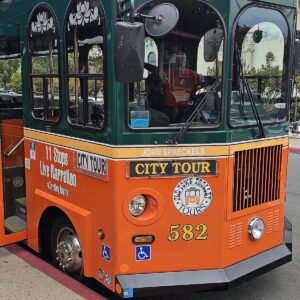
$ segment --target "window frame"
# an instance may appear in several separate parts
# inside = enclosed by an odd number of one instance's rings
[[[291,85],[290,80],[292,72],[292,38],[290,26],[288,21],[286,17],[279,8],[272,5],[257,3],[247,5],[239,11],[237,15],[233,24],[233,28],[231,36],[231,54],[230,61],[231,59],[230,80],[231,83],[228,90],[227,113],[227,124],[230,129],[255,128],[259,127],[254,120],[253,124],[238,125],[236,126],[232,124],[231,119],[231,101],[233,76],[234,70],[233,66],[234,60],[235,39],[238,25],[240,18],[248,9],[254,8],[258,8],[267,9],[273,11],[277,11],[284,19],[287,26],[288,32],[287,43],[288,51],[289,52],[285,54],[288,55],[288,60],[287,68],[288,66],[287,75],[287,93],[288,95],[286,99],[286,117],[279,121],[275,122],[269,121],[271,122],[262,122],[263,126],[282,124],[286,123],[288,120],[291,98],[291,93],[289,92],[291,89]]]
[[[219,129],[224,125],[225,97],[226,88],[225,77],[225,73],[227,61],[227,51],[228,51],[226,46],[228,41],[228,34],[226,25],[223,17],[219,10],[213,5],[202,0],[194,0],[205,5],[214,11],[218,16],[222,26],[224,34],[224,47],[223,51],[222,74],[222,83],[219,87],[221,91],[221,101],[220,120],[218,124],[214,126],[205,127],[201,126],[194,127],[190,126],[188,132],[195,132],[215,131]],[[178,126],[166,127],[156,127],[138,128],[134,128],[130,125],[129,112],[129,101],[131,93],[130,83],[127,83],[125,87],[125,99],[126,103],[125,116],[125,124],[126,128],[132,132],[169,132],[167,131],[175,132],[181,129],[183,125],[183,123],[178,124]],[[144,7],[148,5],[152,2],[158,2],[158,0],[150,0],[152,1],[147,1],[136,8],[136,12],[141,11]],[[158,53],[157,62],[159,66],[160,60],[160,54],[158,48]]]
[[[62,106],[62,80],[60,73],[61,57],[60,33],[60,29],[57,17],[53,8],[48,4],[43,2],[37,4],[32,10],[29,18],[28,25],[28,44],[27,48],[28,52],[27,58],[28,56],[29,70],[29,77],[30,107],[31,117],[36,121],[46,124],[51,125],[57,125],[61,123],[63,115]],[[54,24],[56,28],[57,32],[56,36],[57,38],[57,46],[58,74],[32,74],[32,60],[33,56],[30,49],[30,40],[31,22],[33,21],[33,17],[36,12],[40,7],[44,7],[51,13],[51,17],[53,17]],[[59,118],[55,121],[50,120],[46,118],[46,114],[48,110],[47,100],[43,97],[44,119],[37,118],[34,114],[34,106],[33,89],[32,78],[40,78],[44,81],[44,78],[50,78],[50,77],[54,78],[58,78],[59,86]]]
[[[103,74],[93,74],[85,73],[84,75],[79,73],[77,74],[73,73],[69,73],[69,68],[67,37],[67,31],[70,13],[72,9],[76,4],[77,0],[71,0],[68,5],[64,17],[64,32],[63,36],[64,42],[64,74],[63,74],[65,82],[65,96],[64,103],[66,115],[67,122],[70,127],[85,132],[89,132],[102,133],[106,131],[108,124],[108,108],[107,77],[107,52],[106,48],[107,40],[106,34],[107,28],[107,20],[104,7],[101,0],[97,0],[99,4],[100,10],[100,15],[103,19],[102,18],[103,32],[103,45],[102,49],[103,59]],[[81,76],[84,77],[100,77],[95,80],[103,81],[103,88],[104,110],[104,119],[103,126],[100,128],[90,126],[75,124],[71,122],[69,112],[69,78],[77,78]],[[83,113],[85,114],[86,109],[83,105]]]
[[[23,94],[24,96],[23,89],[24,83],[22,79],[22,58],[21,53],[17,54],[12,54],[17,56],[12,57],[5,56],[0,57],[0,62],[5,62],[15,60],[19,60],[19,66],[21,69],[21,89],[16,92],[21,92],[22,96],[22,102],[17,102],[22,104],[19,106],[16,105],[16,103],[0,103],[0,112],[8,110],[14,110],[10,112],[13,114],[15,113],[13,111],[17,112],[18,111],[22,111],[22,115],[23,115],[24,105],[24,99]],[[5,113],[4,114],[3,119],[10,119],[12,118],[9,114]],[[8,93],[8,90],[5,90],[4,94]],[[9,96],[12,98],[14,98],[14,96],[12,95],[8,95]],[[20,40],[18,37],[19,45],[20,47]],[[0,99],[2,100],[1,97],[0,95]],[[6,95],[4,95],[4,96],[8,96]]]

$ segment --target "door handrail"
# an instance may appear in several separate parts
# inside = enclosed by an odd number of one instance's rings
[[[9,158],[18,148],[24,141],[25,138],[23,137],[8,153],[6,151],[4,154],[6,158]]]

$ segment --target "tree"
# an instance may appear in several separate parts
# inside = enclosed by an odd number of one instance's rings
[[[17,73],[20,68],[20,59],[11,59],[9,60],[1,60],[0,63],[0,85],[6,89],[10,88],[9,85],[12,80],[12,79],[16,73]]]
[[[266,58],[266,64],[268,68],[271,68],[273,63],[276,61],[275,57],[273,53],[274,52],[269,51],[268,53],[267,51]]]
[[[8,88],[13,90],[21,92],[22,90],[22,80],[21,67],[19,67],[17,71],[12,75],[10,83],[8,84]]]
[[[260,69],[251,68],[248,66],[244,66],[245,75],[250,78],[248,80],[252,90],[258,92],[265,105],[270,105],[270,107],[274,107],[274,104],[277,103],[277,100],[280,100],[282,87],[282,71],[279,65],[276,64],[276,59],[274,53],[270,51],[266,53],[265,59],[265,63],[261,65]]]

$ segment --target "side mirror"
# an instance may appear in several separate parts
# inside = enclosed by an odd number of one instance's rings
[[[115,77],[117,81],[127,83],[140,81],[143,79],[144,67],[145,45],[145,29],[150,36],[155,37],[161,37],[165,35],[175,28],[179,19],[179,13],[177,8],[173,4],[167,3],[162,3],[152,8],[147,15],[139,13],[137,14],[131,14],[141,19],[145,19],[145,24],[137,22],[117,22],[115,26]],[[123,4],[131,1],[131,11],[134,7],[134,0],[118,0],[121,5],[120,10],[120,15],[125,14],[126,10],[122,9]]]
[[[127,83],[142,81],[143,77],[144,69],[145,46],[145,33],[144,24],[136,22],[135,23],[125,22],[117,22],[115,25],[115,51],[114,55],[115,67],[115,77],[116,81]]]
[[[204,38],[204,58],[206,62],[212,62],[216,60],[219,51],[224,37],[224,34],[222,29],[214,28],[205,33]]]
[[[294,55],[294,59],[295,75],[299,75],[300,73],[300,41],[296,40],[295,43]]]

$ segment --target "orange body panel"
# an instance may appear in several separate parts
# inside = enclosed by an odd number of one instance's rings
[[[283,226],[285,183],[288,150],[284,148],[281,170],[281,196],[279,200],[233,214],[231,205],[233,169],[233,156],[209,157],[217,161],[217,175],[203,176],[213,190],[213,199],[209,208],[203,213],[193,217],[181,214],[175,207],[172,199],[174,188],[185,176],[152,178],[128,178],[128,161],[107,159],[107,177],[101,178],[77,170],[76,163],[76,150],[35,140],[25,139],[25,157],[29,162],[26,169],[28,218],[28,245],[38,252],[38,227],[41,216],[48,207],[55,206],[65,212],[73,224],[79,236],[83,251],[85,275],[93,277],[103,283],[98,274],[100,269],[112,276],[112,285],[108,287],[114,290],[114,275],[142,273],[223,268],[281,244],[283,240]],[[152,234],[156,239],[152,246],[151,261],[135,261],[135,246],[132,241],[134,235]],[[206,239],[195,240],[200,232],[194,230],[194,239],[187,241],[180,238],[173,242],[168,239],[172,225],[178,226],[182,236],[182,225],[192,225],[194,229],[200,224],[207,226]],[[137,194],[145,194],[150,200],[150,208],[139,218],[132,217],[128,212],[128,201]],[[256,242],[250,240],[247,231],[249,220],[257,215],[266,220],[267,229],[263,239]],[[76,176],[76,182],[66,182],[61,178],[57,180],[53,179],[51,173],[55,168]],[[111,247],[111,261],[103,259],[101,249],[102,244]],[[35,142],[35,159],[31,159],[30,142]],[[101,241],[98,234],[101,229],[106,237]],[[59,159],[67,156],[67,160]]]
[[[18,241],[27,239],[27,232],[25,231],[9,234],[5,234],[4,215],[4,206],[3,195],[4,191],[3,186],[3,169],[8,168],[20,166],[24,166],[24,146],[20,145],[16,150],[9,158],[5,157],[5,153],[8,153],[23,137],[23,119],[9,119],[7,120],[1,120],[0,126],[1,124],[0,155],[0,164],[1,168],[0,175],[0,246],[10,244]]]

